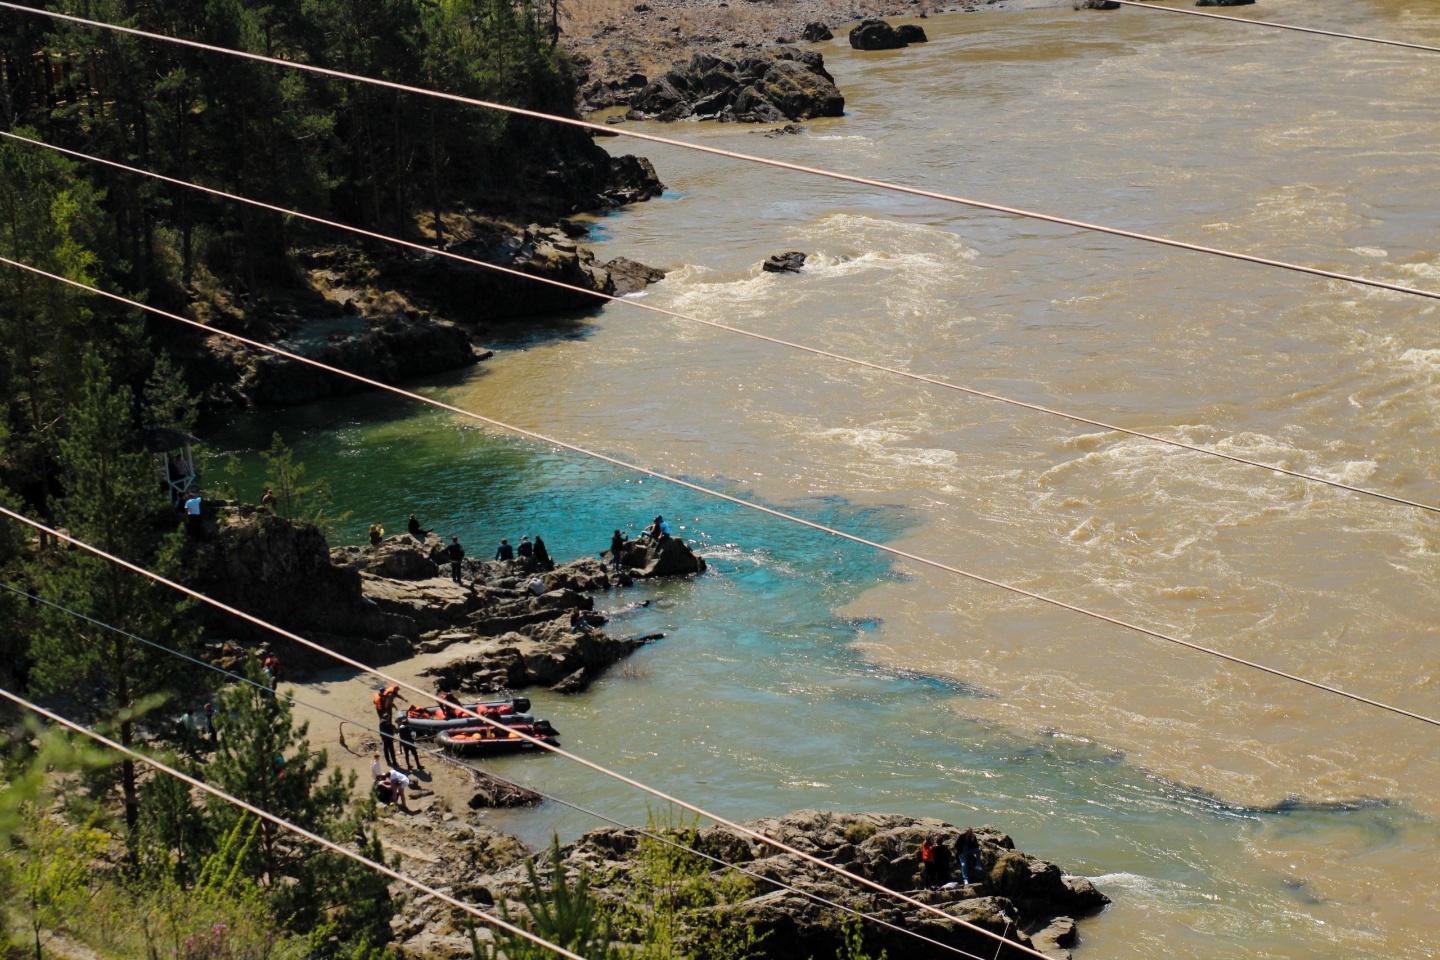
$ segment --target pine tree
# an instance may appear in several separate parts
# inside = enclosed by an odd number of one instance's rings
[[[313,752],[307,740],[308,724],[295,724],[290,702],[256,686],[240,684],[225,691],[217,702],[218,748],[204,772],[218,788],[299,826],[337,842],[358,844],[361,853],[374,859],[384,858],[377,838],[365,831],[374,817],[373,803],[351,804],[356,778],[328,768],[326,751]],[[314,845],[266,821],[261,822],[247,869],[266,887],[276,915],[285,918],[292,929],[310,931],[324,928],[324,936],[311,938],[316,956],[331,943],[378,942],[388,938],[388,924],[394,910],[385,881],[352,860],[316,850]],[[211,820],[220,834],[229,830],[240,813],[230,805],[211,800]],[[260,684],[262,676],[253,672],[252,679]]]
[[[129,748],[135,741],[135,722],[141,713],[194,683],[194,667],[125,636],[128,632],[172,647],[191,648],[194,633],[181,624],[179,594],[79,549],[41,554],[34,573],[45,598],[122,631],[106,629],[54,610],[43,614],[46,627],[32,642],[32,681],[38,692],[68,696],[102,720],[114,724],[121,743]],[[113,386],[104,361],[88,349],[78,363],[79,388],[66,416],[67,437],[58,444],[65,485],[62,517],[71,535],[106,552],[166,574],[179,567],[182,545],[145,455],[126,451],[134,426],[134,402],[128,388]],[[120,768],[127,826],[133,831],[139,815],[134,762],[126,759]],[[158,509],[162,527],[152,525]],[[165,523],[174,533],[163,535]]]

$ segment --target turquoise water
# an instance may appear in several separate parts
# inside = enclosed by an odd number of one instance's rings
[[[959,824],[991,824],[1013,833],[1022,847],[1095,879],[1117,903],[1110,911],[1146,911],[1154,947],[1171,949],[1188,940],[1211,955],[1268,956],[1267,943],[1288,955],[1324,954],[1330,933],[1314,912],[1325,904],[1280,862],[1264,874],[1230,875],[1250,844],[1283,845],[1286,835],[1332,835],[1338,855],[1381,858],[1429,826],[1405,808],[1369,803],[1336,810],[1301,806],[1270,811],[1240,810],[1135,768],[1114,750],[1058,732],[1035,738],[965,719],[965,700],[985,695],[961,682],[877,669],[854,648],[881,625],[834,613],[876,583],[900,576],[875,552],[534,443],[500,437],[393,398],[368,395],[318,403],[284,412],[247,413],[201,427],[208,441],[247,463],[241,493],[259,492],[258,451],[278,423],[311,475],[328,478],[349,518],[338,525],[332,543],[359,542],[372,519],[399,530],[412,509],[427,527],[460,536],[472,555],[486,555],[500,537],[540,533],[559,560],[603,550],[615,525],[633,531],[660,511],[707,557],[711,569],[700,577],[641,586],[597,600],[607,610],[651,598],[651,607],[619,613],[609,629],[619,635],[666,633],[578,697],[531,691],[537,712],[554,720],[566,748],[729,817],[746,818],[810,807],[926,814]],[[527,755],[494,762],[493,771],[626,822],[645,822],[655,800],[557,758]],[[906,508],[857,508],[836,497],[775,505],[882,542],[913,529],[917,518]],[[494,825],[539,846],[555,833],[566,839],[603,824],[577,811],[549,803],[536,810],[492,813]],[[1104,920],[1084,926],[1087,941],[1105,944]],[[744,496],[746,488],[723,477],[696,478]],[[444,398],[455,384],[441,382],[423,389]]]

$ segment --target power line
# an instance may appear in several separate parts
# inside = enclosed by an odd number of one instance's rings
[[[369,859],[344,847],[157,760],[123,745],[0,687],[1,697],[133,759],[139,761],[312,842],[473,915],[485,923],[519,936],[570,960],[587,960],[582,956],[535,935],[381,863]]]
[[[829,862],[616,771],[516,729],[510,728],[492,718],[464,707],[451,704],[451,709],[457,709],[492,727],[508,731],[510,736],[517,737],[587,768],[700,816],[888,896],[1032,955],[1041,960],[1048,960],[1043,953],[1006,940],[990,931]],[[429,699],[436,699],[434,695],[416,686],[206,595],[0,505],[0,513],[64,542],[74,545],[100,558],[315,651],[358,670]],[[663,477],[645,470],[650,476]],[[686,481],[674,481],[692,487]]]
[[[219,46],[65,14],[23,6],[6,0],[0,0],[0,8],[40,15],[63,21],[329,77],[353,81],[476,107],[669,146],[874,188],[1145,242],[1408,295],[1440,301],[1440,292],[1224,249],[1195,244],[1166,237],[1013,207],[724,149],[468,97]]]
[[[1319,484],[1400,505],[1440,514],[1440,506],[1421,502],[1190,443],[954,383],[730,325],[611,294],[596,291],[459,254],[290,209],[0,130],[0,136],[73,157],[306,221],[511,276],[586,295],[679,320],[693,323],[801,352],[1071,421]]]
[[[1237,17],[1180,8],[1155,5],[1135,0],[1114,0],[1125,6],[1155,11],[1179,14],[1216,20],[1323,36],[1333,38],[1354,40],[1433,53],[1440,53],[1440,47],[1388,39],[1337,32],[1310,27]]]
[[[626,823],[574,802],[483,770],[438,748],[414,744],[416,750],[475,774],[480,774],[620,828],[633,830],[645,837],[809,899],[814,902],[879,925],[973,960],[985,960],[962,949],[930,938],[920,933],[839,903],[678,842],[673,839]],[[385,734],[349,717],[297,697],[244,676],[94,618],[73,609],[22,590],[0,581],[0,588],[194,664],[255,688],[267,694],[281,697],[295,704],[352,725],[383,738]]]
[[[1440,727],[1440,720],[1275,668],[979,574],[790,514],[511,424],[317,361],[275,346],[201,324],[197,322],[2,256],[0,262],[165,318],[397,395],[464,417],[699,493],[926,566],[1200,653],[1431,725]],[[99,554],[99,550],[57,533],[2,506],[0,512]],[[259,624],[280,631],[264,622],[175,584],[195,597]],[[157,579],[156,575],[114,558],[146,576]]]

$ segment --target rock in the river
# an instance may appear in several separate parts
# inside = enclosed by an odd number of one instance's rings
[[[801,271],[807,259],[807,254],[797,251],[789,251],[773,255],[765,260],[762,264],[762,271],[779,273],[786,272],[797,273]]]
[[[644,579],[663,576],[687,575],[704,572],[706,568],[705,559],[693,553],[680,537],[670,536],[657,541],[646,538],[626,542],[622,552],[621,563],[635,578]],[[608,550],[605,555],[608,559],[611,555]]]
[[[749,822],[744,825],[977,926],[1022,946],[1053,945],[1059,956],[1074,930],[1059,921],[1093,912],[1110,901],[1085,879],[1065,875],[1059,867],[1014,850],[1011,838],[988,827],[977,829],[984,875],[980,882],[941,891],[919,890],[921,867],[918,847],[926,836],[937,836],[952,850],[962,830],[943,821],[880,813],[849,814],[810,810]],[[697,849],[810,893],[839,903],[936,941],[935,945],[874,923],[861,926],[865,953],[919,960],[953,959],[950,947],[981,956],[994,956],[998,946],[993,939],[900,902],[880,897],[830,872],[718,825],[690,833],[686,841]],[[760,880],[747,897],[724,907],[728,921],[752,924],[756,946],[753,956],[779,959],[832,956],[840,949],[843,914]],[[588,868],[595,893],[613,903],[630,899],[641,865],[638,829],[595,830],[561,850],[568,869]],[[517,864],[497,874],[485,886],[496,901],[512,899],[528,885],[525,867]],[[1026,929],[1045,930],[1044,940],[1033,941]],[[549,867],[542,856],[535,864],[543,876]]]
[[[922,27],[916,24],[902,24],[896,28],[896,33],[908,44],[928,42],[928,38],[925,33]]]
[[[616,295],[623,295],[640,291],[650,284],[664,279],[667,272],[620,256],[603,265],[609,274],[611,283],[611,292]]]
[[[1250,5],[1254,4],[1256,0],[1197,0],[1196,7],[1221,7]]]
[[[887,21],[877,18],[868,18],[861,21],[849,34],[849,41],[852,48],[859,50],[884,50],[904,48],[909,42]]]
[[[630,119],[671,121],[693,117],[725,121],[776,122],[843,115],[844,100],[824,66],[820,53],[786,48],[771,56],[748,56],[733,60],[704,52],[695,53],[689,62],[653,81],[631,98]]]
[[[822,21],[812,21],[804,27],[802,37],[805,41],[813,43],[827,41],[833,39],[833,33],[827,24]]]
[[[1074,0],[1073,4],[1074,10],[1084,10],[1088,9],[1099,10],[1113,10],[1120,9],[1121,5],[1113,0]]]

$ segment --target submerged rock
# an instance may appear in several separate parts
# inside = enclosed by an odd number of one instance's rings
[[[779,273],[784,272],[799,273],[807,260],[807,254],[797,251],[790,251],[773,255],[762,263],[762,271]]]

